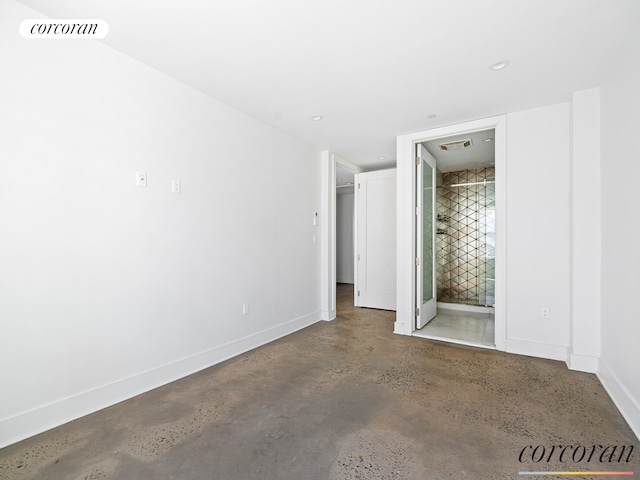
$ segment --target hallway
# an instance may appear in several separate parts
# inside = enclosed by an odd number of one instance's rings
[[[50,480],[111,479],[253,480],[275,479],[477,479],[518,478],[518,471],[547,470],[640,470],[638,442],[594,375],[568,370],[564,363],[392,334],[395,312],[353,307],[352,286],[340,284],[337,293],[339,318],[331,322],[322,322],[183,379],[1,450],[0,455],[0,478],[8,480],[46,478]],[[528,445],[560,445],[635,445],[631,462],[620,464],[542,462],[518,462],[519,453]]]

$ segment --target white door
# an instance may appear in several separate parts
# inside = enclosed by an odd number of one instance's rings
[[[437,311],[436,306],[435,245],[435,194],[436,190],[435,177],[436,159],[419,143],[416,147],[416,178],[417,182],[416,189],[416,272],[416,329],[420,329],[436,316]]]
[[[356,218],[355,241],[356,245],[355,292],[355,306],[392,310],[396,310],[396,186],[397,180],[396,169],[363,173],[356,175],[355,201],[356,205]]]

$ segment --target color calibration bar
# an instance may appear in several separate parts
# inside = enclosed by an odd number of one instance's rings
[[[567,471],[565,472],[519,472],[519,475],[523,476],[524,475],[547,476],[554,475],[617,475],[634,475],[634,472],[624,472],[620,471],[616,472],[610,472],[584,471],[580,472],[576,471]]]

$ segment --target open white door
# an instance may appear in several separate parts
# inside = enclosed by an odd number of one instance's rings
[[[355,306],[392,310],[396,310],[396,192],[397,176],[396,169],[378,171],[356,174],[355,202],[356,206],[356,218],[355,241],[356,245],[355,292]]]
[[[435,179],[436,159],[419,143],[416,147],[416,194],[416,293],[416,329],[420,329],[436,316],[437,311],[436,304],[435,243],[435,194],[436,190]]]

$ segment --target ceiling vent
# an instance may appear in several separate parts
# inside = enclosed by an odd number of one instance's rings
[[[463,140],[456,141],[445,143],[439,144],[440,149],[445,151],[463,149],[468,147],[472,145],[472,139],[465,139]]]

